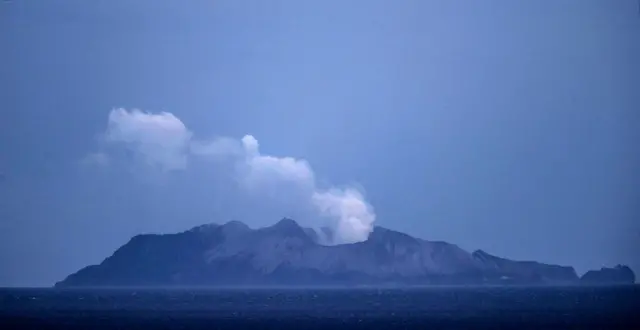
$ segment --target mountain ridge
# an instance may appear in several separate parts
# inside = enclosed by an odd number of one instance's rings
[[[284,218],[273,225],[254,229],[239,221],[230,221],[223,224],[204,224],[179,233],[136,235],[99,264],[86,267],[56,283],[56,287],[107,286],[217,286],[240,285],[418,285],[459,284],[467,285],[504,284],[550,285],[583,283],[573,267],[547,264],[533,261],[516,261],[491,255],[483,250],[469,252],[453,244],[440,241],[429,241],[383,227],[376,226],[366,241],[328,246],[323,238],[333,235],[328,228],[314,229],[302,227],[295,220]],[[607,276],[591,276],[589,283],[611,282],[627,284],[629,276],[608,275],[613,271],[607,271]]]

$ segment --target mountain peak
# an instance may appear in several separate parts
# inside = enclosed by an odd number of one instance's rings
[[[271,232],[275,232],[287,236],[297,236],[306,238],[311,239],[304,230],[296,221],[289,218],[283,218],[275,224],[269,227],[264,228]]]
[[[298,223],[294,220],[289,218],[283,218],[274,225],[273,227],[278,228],[301,228]]]
[[[240,221],[236,220],[232,220],[227,222],[221,227],[234,228],[244,228],[249,229],[248,225]]]
[[[250,229],[245,223],[236,220],[232,220],[230,221],[229,221],[223,225],[221,227],[222,232],[227,236],[232,236],[242,234],[251,230]]]

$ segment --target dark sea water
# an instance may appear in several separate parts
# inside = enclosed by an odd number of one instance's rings
[[[166,289],[99,289],[95,290],[21,289],[0,289],[0,329],[28,328],[33,329],[145,329],[153,328],[174,329],[363,329],[417,328],[428,329],[512,328],[517,329],[640,329],[640,285],[603,287],[540,287],[536,288],[516,287],[450,287],[399,289]]]

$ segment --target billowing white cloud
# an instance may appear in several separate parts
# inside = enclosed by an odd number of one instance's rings
[[[248,156],[254,156],[259,154],[259,144],[257,140],[251,135],[245,135],[241,140],[245,151]]]
[[[333,219],[332,227],[334,231],[334,241],[341,242],[356,242],[366,240],[373,229],[373,225],[375,220],[375,214],[372,207],[367,202],[362,194],[353,188],[341,189],[332,188],[326,191],[319,192],[315,192],[312,197],[312,201],[322,214]]]
[[[144,160],[151,165],[156,165],[165,170],[185,169],[187,163],[187,155],[192,134],[181,121],[171,113],[164,112],[157,114],[146,113],[136,109],[129,111],[121,108],[112,110],[109,115],[108,124],[105,139],[110,142],[122,142],[141,155]]]
[[[209,140],[197,140],[180,119],[170,113],[164,112],[158,114],[148,113],[137,110],[113,109],[110,114],[105,139],[108,142],[124,143],[149,165],[158,166],[165,170],[186,169],[189,157],[194,157],[231,163],[235,169],[236,181],[252,195],[276,199],[280,202],[288,203],[291,208],[299,207],[301,202],[317,212],[317,219],[330,218],[330,226],[334,232],[333,243],[348,243],[366,240],[373,228],[375,213],[360,191],[354,188],[334,188],[323,190],[317,187],[314,173],[307,160],[262,154],[257,139],[251,135],[247,135],[240,139],[221,137]]]
[[[191,142],[190,151],[195,155],[216,158],[223,158],[243,156],[245,152],[242,144],[236,139],[224,137],[218,137],[209,141],[202,141],[196,140]]]
[[[260,154],[258,141],[252,135],[247,135],[242,138],[242,142],[245,153],[245,162],[247,170],[245,174],[245,178],[248,184],[275,184],[279,182],[288,182],[306,186],[313,186],[315,183],[314,174],[308,162],[290,157],[278,157]]]

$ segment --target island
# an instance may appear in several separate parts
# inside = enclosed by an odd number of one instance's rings
[[[634,283],[635,277],[627,266],[589,272],[580,279],[573,267],[547,264],[533,261],[516,261],[495,256],[481,250],[469,252],[452,243],[426,240],[381,227],[375,227],[367,240],[356,243],[331,245],[323,244],[321,238],[331,234],[328,229],[317,230],[300,226],[296,221],[286,218],[269,227],[253,229],[238,220],[220,224],[207,224],[174,234],[138,234],[99,264],[85,267],[54,285],[58,288],[89,287],[182,287],[257,286],[385,286],[436,285],[573,285],[605,283]]]

